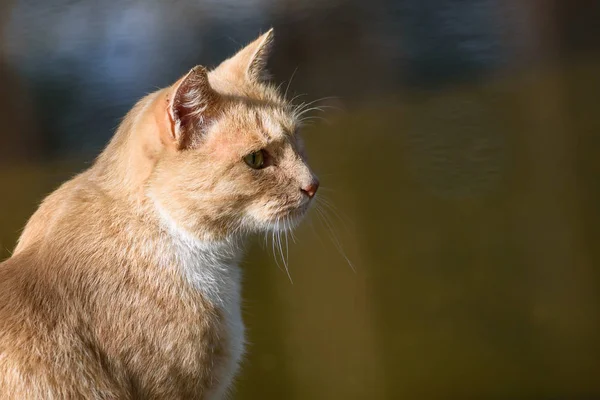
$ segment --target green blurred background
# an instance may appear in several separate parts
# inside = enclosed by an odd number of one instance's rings
[[[45,195],[92,162],[134,100],[172,81],[195,64],[213,65],[270,26],[275,26],[277,43],[270,67],[277,82],[289,82],[291,94],[309,93],[301,100],[337,96],[321,103],[332,108],[304,132],[311,163],[321,178],[324,219],[314,210],[289,246],[290,279],[276,264],[271,245],[255,239],[245,262],[244,309],[250,344],[235,393],[235,399],[549,399],[600,398],[600,212],[600,111],[600,1],[439,0],[426,2],[414,0],[313,0],[135,1],[1,0],[0,11],[0,257],[7,258],[25,222]]]

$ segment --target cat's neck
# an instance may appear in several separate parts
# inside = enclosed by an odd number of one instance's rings
[[[186,281],[192,286],[202,291],[213,304],[217,304],[228,310],[231,305],[239,302],[239,298],[241,275],[239,264],[243,251],[244,238],[240,236],[231,236],[221,240],[202,240],[178,225],[158,202],[150,196],[155,211],[161,228],[167,235],[169,242],[168,248],[175,265]]]
[[[166,103],[167,90],[163,89],[153,93],[140,100],[127,115],[107,147],[99,156],[89,172],[89,177],[105,191],[110,192],[113,197],[127,197],[131,200],[138,202],[144,198],[144,184],[150,176],[161,154],[165,149],[161,142],[161,132],[166,130],[167,121],[160,117],[163,114],[159,112]]]

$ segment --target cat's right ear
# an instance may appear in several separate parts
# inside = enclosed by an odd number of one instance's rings
[[[202,66],[196,66],[185,76],[173,85],[173,89],[168,98],[168,113],[170,121],[171,138],[179,149],[190,147],[200,142],[202,136],[206,131],[213,117],[216,115],[219,104],[219,95],[212,88],[209,82],[207,69]]]

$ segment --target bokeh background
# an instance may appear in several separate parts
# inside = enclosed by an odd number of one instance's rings
[[[600,130],[600,2],[592,0],[119,0],[0,0],[0,258],[7,258],[24,224],[43,197],[72,175],[88,166],[110,138],[121,117],[142,95],[171,83],[197,63],[212,66],[273,25],[277,40],[270,66],[276,81],[290,86],[289,93],[304,102],[332,96],[318,103],[328,108],[304,131],[311,162],[321,179],[324,220],[316,209],[289,244],[289,266],[293,285],[275,261],[271,245],[254,240],[245,263],[245,315],[250,343],[235,394],[235,399],[600,399]]]

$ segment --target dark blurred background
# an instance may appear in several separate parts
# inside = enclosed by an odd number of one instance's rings
[[[196,64],[213,66],[273,25],[277,43],[270,66],[276,82],[291,82],[289,93],[304,102],[335,95],[320,104],[333,107],[304,132],[312,164],[322,180],[326,220],[315,210],[288,250],[292,283],[275,262],[271,247],[256,240],[245,263],[245,313],[250,345],[235,394],[235,399],[557,399],[600,398],[600,165],[600,1],[588,0],[185,0],[176,1],[0,0],[0,257],[8,257],[25,222],[44,196],[75,173],[87,167],[107,142],[124,114],[142,95],[169,84]]]

